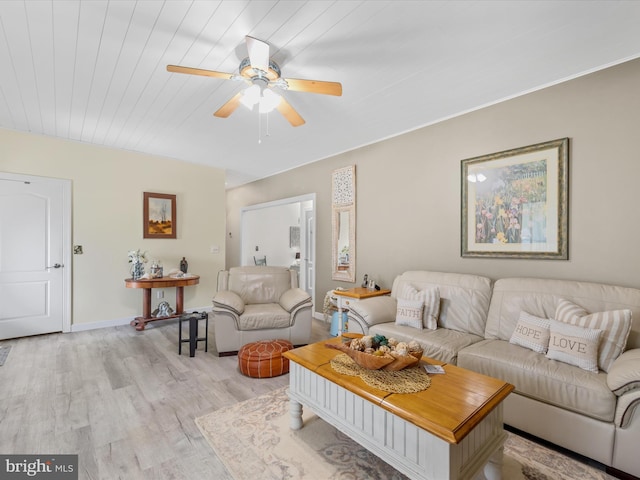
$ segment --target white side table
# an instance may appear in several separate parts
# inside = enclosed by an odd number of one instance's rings
[[[342,336],[342,310],[349,307],[351,303],[360,301],[361,300],[374,297],[387,295],[391,294],[391,290],[385,289],[376,290],[360,287],[344,290],[334,290],[333,293],[337,299],[337,303],[339,324],[338,336]]]

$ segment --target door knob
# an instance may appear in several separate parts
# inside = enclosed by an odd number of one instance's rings
[[[46,267],[47,269],[54,268],[58,269],[59,268],[63,267],[64,266],[58,263],[56,263],[52,266]]]

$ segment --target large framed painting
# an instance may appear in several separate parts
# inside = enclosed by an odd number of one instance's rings
[[[568,260],[568,196],[569,142],[568,137],[534,145],[463,160],[461,166],[461,257],[485,257],[552,259]]]
[[[176,218],[176,195],[144,192],[143,207],[143,238],[156,238],[177,239]]]

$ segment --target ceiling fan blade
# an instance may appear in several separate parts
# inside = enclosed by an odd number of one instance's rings
[[[167,65],[167,71],[177,73],[189,74],[196,75],[212,77],[217,78],[227,79],[231,79],[234,75],[233,74],[214,71],[195,68],[172,65]]]
[[[288,120],[291,125],[295,127],[303,125],[305,121],[293,107],[282,97],[276,109]]]
[[[246,43],[252,69],[258,69],[268,73],[269,70],[269,45],[262,41],[246,35]]]
[[[214,116],[222,118],[227,118],[237,109],[240,104],[240,99],[244,93],[241,91],[234,96],[215,112]]]
[[[322,94],[328,95],[341,96],[342,94],[342,85],[338,82],[332,82],[313,80],[294,79],[286,78],[285,81],[288,85],[288,90]]]

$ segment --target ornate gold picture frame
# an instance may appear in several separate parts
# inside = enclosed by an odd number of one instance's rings
[[[568,260],[568,206],[569,138],[556,140],[468,159],[461,161],[461,257],[494,257]]]

